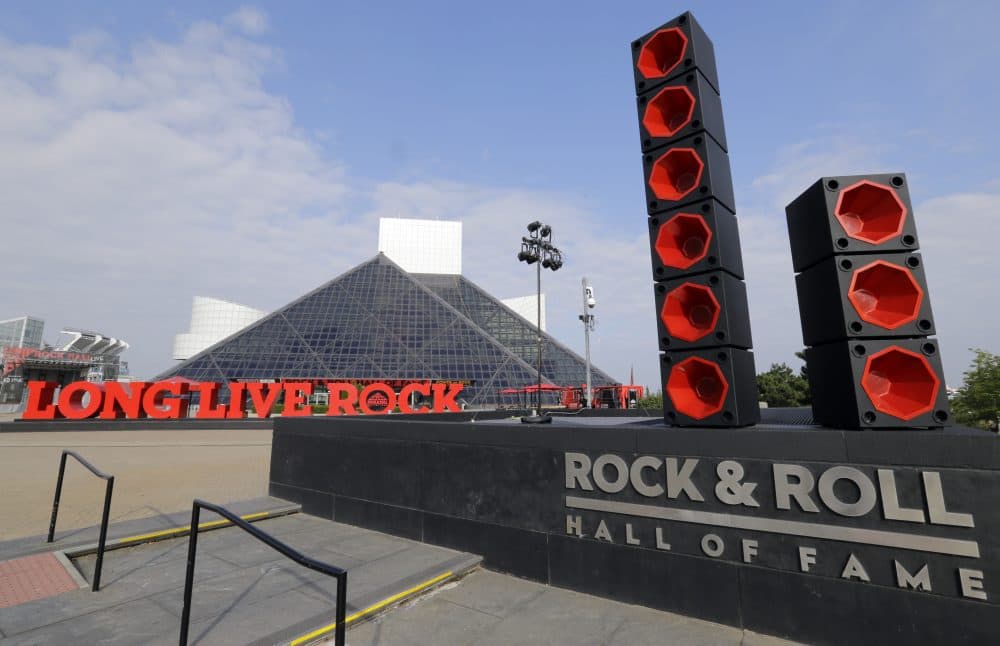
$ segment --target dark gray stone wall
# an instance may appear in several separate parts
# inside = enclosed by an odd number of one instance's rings
[[[1000,444],[994,436],[965,429],[931,432],[864,432],[782,427],[700,430],[668,429],[648,422],[611,426],[538,426],[364,418],[275,420],[270,494],[301,503],[307,513],[482,555],[491,569],[581,591],[808,642],[875,644],[991,643],[1000,632]],[[566,452],[596,457],[611,454],[630,464],[638,456],[698,461],[689,480],[704,500],[642,496],[632,484],[615,493],[566,487]],[[773,465],[777,463],[801,465],[818,479],[830,467],[847,466],[872,483],[879,500],[867,513],[854,517],[836,513],[812,490],[817,511],[777,508]],[[922,475],[928,471],[939,475],[948,512],[973,515],[974,528],[888,520],[877,469],[891,470],[900,507],[919,509],[928,518],[931,502]],[[704,522],[705,517],[803,524],[809,532],[825,527],[862,532],[839,540]],[[635,509],[688,510],[702,521],[692,522],[571,508],[571,498],[638,505]],[[944,541],[939,545],[975,545],[979,557],[869,543],[872,532],[890,532],[890,542],[913,535]],[[732,460],[744,470],[739,482],[756,484],[748,494],[755,504],[726,504],[715,490]],[[895,565],[897,561],[912,575],[927,565],[930,590],[900,589]],[[981,571],[984,600],[963,596],[959,570]],[[843,478],[832,489],[839,500],[857,502],[861,489]],[[642,474],[646,484],[665,483],[663,464]],[[863,565],[865,577],[843,578],[851,556]],[[799,548],[816,549],[815,562],[803,573]],[[567,515],[579,520],[582,536],[567,531]],[[717,555],[706,554],[704,540],[722,547]],[[753,540],[754,555],[745,563],[745,542]],[[657,529],[671,549],[657,548]]]

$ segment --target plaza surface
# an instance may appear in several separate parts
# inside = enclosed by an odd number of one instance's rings
[[[772,637],[671,613],[616,602],[478,569],[470,575],[349,631],[346,640],[352,645],[408,646],[412,644],[447,644],[451,646],[500,646],[558,644],[617,646],[661,646],[665,644],[708,646],[780,646],[794,643]]]
[[[0,541],[46,533],[48,527],[61,450],[74,449],[100,469],[116,477],[110,518],[112,523],[190,509],[194,497],[221,503],[260,497],[267,494],[271,439],[271,430],[183,430],[175,431],[0,432]],[[59,533],[99,523],[105,482],[95,477],[70,458],[67,464],[58,520]]]

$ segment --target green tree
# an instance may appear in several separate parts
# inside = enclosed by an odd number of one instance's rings
[[[803,365],[800,369],[800,374],[804,379],[808,380],[808,368],[806,363],[805,350],[795,352],[795,356],[803,362]]]
[[[768,371],[757,375],[757,381],[760,400],[766,402],[771,407],[789,407],[808,406],[810,402],[809,386],[808,381],[802,374],[796,374],[786,363],[773,364]]]
[[[952,410],[957,421],[963,424],[985,428],[1000,421],[1000,355],[995,355],[981,349],[971,349],[976,354],[969,369],[964,374],[964,382],[952,402]]]
[[[647,388],[645,391],[645,395],[637,404],[639,408],[654,410],[658,409],[662,409],[663,403],[663,396],[662,392],[653,393]]]

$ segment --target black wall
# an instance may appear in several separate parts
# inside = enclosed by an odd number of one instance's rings
[[[307,513],[482,555],[487,567],[550,584],[789,638],[818,643],[991,643],[1000,632],[1000,450],[996,436],[959,429],[947,432],[858,432],[779,427],[749,429],[685,430],[638,422],[615,427],[553,425],[547,427],[478,423],[356,418],[326,419],[275,419],[269,493],[301,504]],[[567,494],[564,465],[566,451],[597,455],[612,452],[628,460],[637,455],[699,458],[701,471],[692,479],[705,496],[703,506],[679,499],[666,505],[740,514],[747,510],[723,507],[713,494],[717,464],[723,459],[738,460],[746,469],[746,480],[756,482],[760,516],[868,529],[904,531],[977,540],[983,554],[976,559],[794,537],[677,522],[633,520],[643,545],[625,545],[624,520],[611,513],[582,512],[585,537],[567,535]],[[916,527],[882,519],[878,513],[858,518],[774,509],[774,491],[767,475],[774,461],[801,464],[818,473],[833,465],[851,465],[874,478],[875,468],[892,468],[899,476],[901,504],[920,506],[919,471],[931,466],[941,474],[949,510],[974,513],[976,528]],[[914,570],[925,562],[931,570],[932,592],[902,590],[895,586],[893,558]],[[960,598],[957,567],[983,569],[987,602]],[[841,570],[852,553],[867,567],[871,583],[843,580]],[[798,545],[817,546],[820,556],[809,574],[798,572]],[[709,532],[725,541],[725,553],[711,559],[700,550],[700,539]],[[616,495],[582,491],[591,498],[650,504],[630,488]],[[759,555],[752,564],[742,563],[739,542],[747,537],[759,541]],[[672,551],[656,550],[649,540],[656,525],[666,529]],[[600,519],[612,526],[613,544],[593,538]]]

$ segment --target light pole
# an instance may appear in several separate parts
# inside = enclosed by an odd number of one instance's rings
[[[538,221],[534,221],[526,226],[530,235],[522,237],[521,248],[517,256],[519,261],[525,262],[530,265],[536,263],[537,295],[537,365],[538,389],[536,395],[536,407],[533,415],[520,418],[523,423],[551,423],[551,416],[543,414],[541,400],[542,368],[542,342],[541,319],[541,267],[557,271],[563,264],[561,253],[557,248],[552,245],[552,228]]]
[[[593,309],[596,305],[593,288],[587,284],[587,280],[585,276],[582,280],[583,294],[583,313],[578,318],[583,322],[585,334],[585,355],[586,377],[585,404],[585,408],[593,408],[592,402],[591,364],[590,349],[590,333],[594,328],[594,315],[588,312],[588,308]]]

